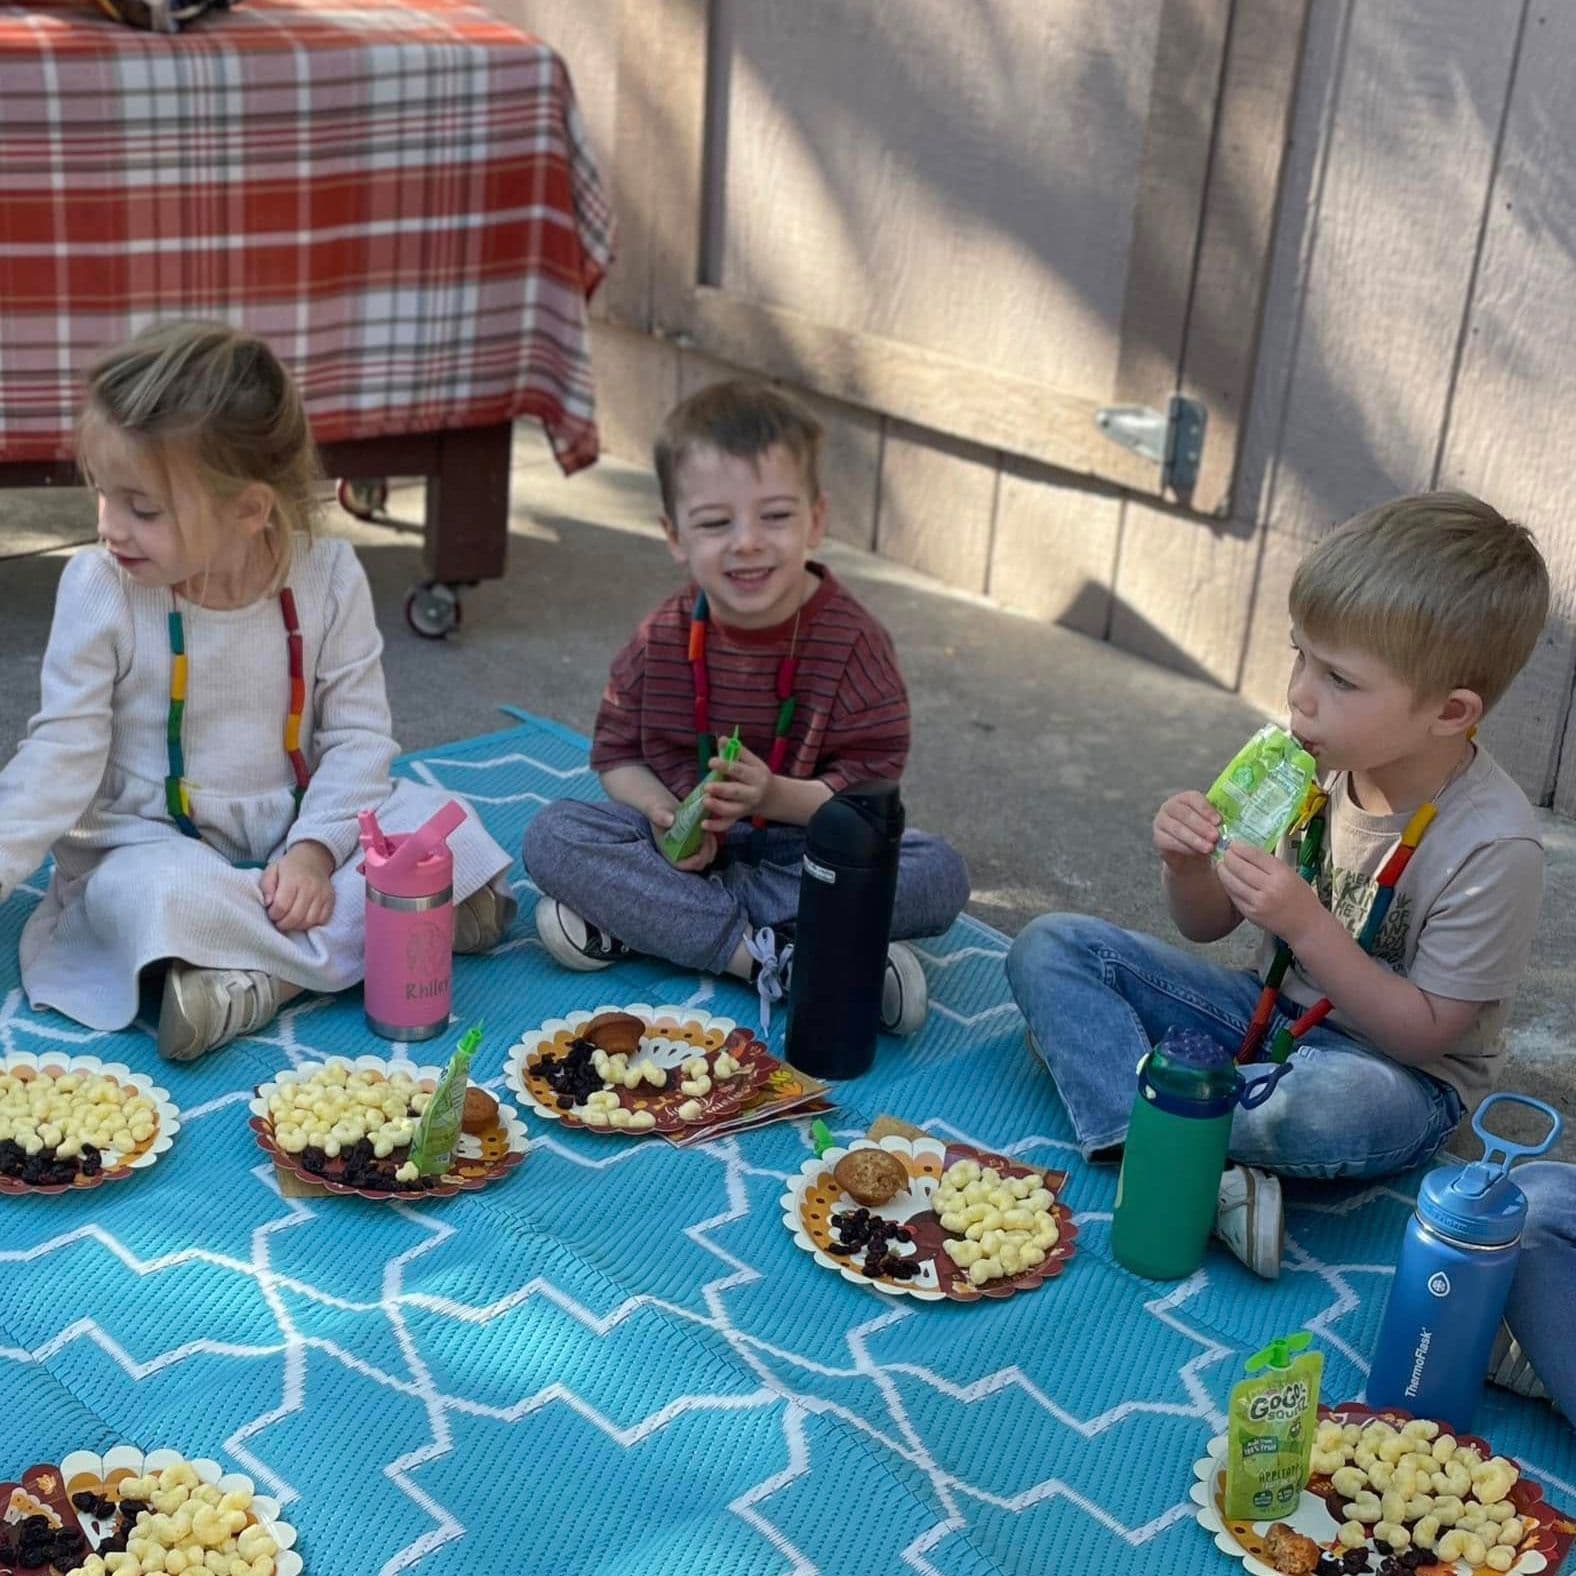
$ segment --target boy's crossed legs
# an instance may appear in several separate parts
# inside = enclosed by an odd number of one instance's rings
[[[525,868],[545,898],[538,910],[538,929],[555,957],[573,967],[596,967],[630,954],[650,955],[698,972],[732,973],[742,944],[749,946],[761,969],[769,969],[764,934],[790,927],[796,917],[805,834],[798,827],[768,826],[758,864],[749,861],[752,827],[742,822],[728,834],[722,866],[701,876],[676,870],[657,847],[645,814],[620,803],[562,800],[544,807],[525,830]],[[968,874],[962,858],[942,839],[912,830],[904,834],[891,931],[894,938],[942,934],[961,911],[968,896]],[[923,974],[909,948],[890,949],[884,1024],[905,1033],[923,1020]],[[568,928],[577,920],[586,927],[586,942]]]
[[[1082,915],[1051,914],[1033,921],[1016,940],[1006,961],[1009,980],[1072,1121],[1079,1148],[1087,1159],[1123,1143],[1134,1098],[1138,1060],[1173,1027],[1201,1031],[1233,1049],[1240,1043],[1259,997],[1260,982],[1252,972],[1226,969],[1154,938]],[[1323,1024],[1297,1043],[1290,1072],[1261,1107],[1235,1112],[1229,1154],[1239,1165],[1302,1178],[1370,1178],[1405,1170],[1429,1158],[1455,1129],[1464,1109],[1457,1092],[1427,1074],[1398,1064]],[[1254,1181],[1251,1175],[1233,1182],[1229,1173],[1223,1196],[1229,1198]],[[1290,1020],[1284,1002],[1269,1032]],[[1243,1070],[1250,1079],[1267,1069],[1252,1065]]]

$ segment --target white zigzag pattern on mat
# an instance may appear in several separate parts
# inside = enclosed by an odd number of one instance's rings
[[[198,1355],[285,1359],[280,1401],[233,1432],[224,1448],[285,1504],[299,1494],[247,1448],[261,1433],[307,1406],[307,1355],[315,1352],[378,1385],[417,1401],[426,1412],[431,1439],[383,1467],[384,1475],[431,1521],[431,1527],[385,1562],[379,1576],[395,1576],[466,1532],[460,1521],[410,1474],[454,1448],[450,1419],[456,1413],[510,1424],[546,1406],[565,1405],[626,1449],[653,1435],[678,1418],[699,1411],[780,1408],[785,1463],[729,1502],[728,1509],[783,1556],[786,1576],[818,1576],[819,1568],[769,1516],[771,1498],[813,1470],[807,1417],[826,1417],[909,1465],[929,1483],[938,1515],[903,1551],[905,1565],[924,1576],[942,1576],[928,1556],[955,1534],[967,1537],[969,1503],[1013,1513],[1060,1498],[1131,1548],[1141,1547],[1193,1511],[1183,1498],[1132,1526],[1058,1477],[1047,1477],[1012,1495],[963,1480],[940,1464],[908,1414],[894,1376],[915,1380],[967,1407],[1014,1388],[1062,1427],[1090,1440],[1138,1412],[1196,1418],[1217,1430],[1225,1425],[1201,1375],[1232,1352],[1188,1321],[1183,1310],[1209,1283],[1204,1271],[1144,1305],[1148,1314],[1200,1348],[1177,1372],[1187,1402],[1127,1400],[1094,1417],[1077,1417],[1013,1365],[962,1385],[919,1363],[875,1361],[869,1338],[916,1315],[911,1305],[893,1305],[844,1333],[851,1365],[839,1368],[772,1344],[733,1323],[725,1294],[761,1279],[761,1273],[711,1239],[710,1233],[746,1217],[749,1178],[784,1182],[785,1174],[751,1166],[731,1138],[695,1150],[722,1167],[726,1207],[683,1233],[719,1262],[723,1272],[699,1289],[705,1312],[646,1293],[631,1295],[600,1315],[540,1275],[480,1307],[405,1288],[406,1269],[455,1234],[452,1227],[417,1208],[389,1206],[428,1235],[385,1265],[378,1299],[351,1301],[271,1268],[272,1236],[315,1219],[311,1206],[279,1197],[284,1213],[254,1228],[249,1259],[193,1248],[143,1259],[91,1222],[27,1248],[0,1250],[0,1265],[41,1259],[85,1240],[95,1242],[140,1280],[194,1262],[254,1280],[279,1329],[280,1341],[264,1346],[195,1340],[140,1360],[89,1318],[75,1320],[31,1350],[0,1348],[0,1361],[45,1363],[76,1341],[91,1341],[136,1383]],[[716,1333],[758,1384],[747,1394],[682,1394],[635,1423],[622,1427],[563,1384],[553,1383],[503,1408],[444,1392],[435,1381],[405,1320],[408,1307],[480,1327],[538,1296],[602,1337],[643,1307]],[[409,1372],[392,1374],[328,1339],[301,1332],[283,1299],[285,1293],[336,1311],[385,1315]],[[1388,1266],[1325,1264],[1292,1238],[1287,1272],[1316,1275],[1330,1288],[1331,1300],[1306,1326],[1361,1367],[1361,1358],[1334,1327],[1358,1302],[1347,1277],[1384,1272]],[[825,1379],[868,1379],[882,1398],[890,1427],[878,1427],[856,1412],[795,1385],[794,1372]],[[302,1034],[321,1001],[291,1006],[256,1043],[273,1046],[293,1065],[316,1053]],[[526,764],[561,780],[587,773],[549,766],[524,752],[483,762],[437,757],[414,763],[419,776],[442,787],[431,766],[474,770]],[[594,1171],[640,1162],[641,1148],[628,1145],[595,1160],[543,1134],[532,1145]],[[975,957],[1002,957],[998,936],[970,923],[981,941],[948,953],[923,951],[933,974]],[[25,1033],[71,1049],[99,1038],[92,1032],[29,1020]],[[23,993],[12,990],[0,1004],[0,1050],[13,1051]],[[183,1113],[188,1126],[248,1101],[250,1088],[220,1095]],[[934,1010],[967,1027],[1014,1011],[1007,1002],[965,1014],[938,1000]],[[486,804],[544,800],[533,791],[488,797],[466,786],[466,794]],[[1075,1145],[1032,1135],[1008,1146],[1011,1153]],[[272,1166],[263,1163],[252,1174],[278,1197]],[[935,1118],[925,1126],[970,1142],[970,1135]],[[1548,1484],[1575,1496],[1576,1489],[1529,1462]],[[1345,1213],[1386,1188],[1328,1208]],[[694,1001],[706,1000],[712,987],[702,980]]]

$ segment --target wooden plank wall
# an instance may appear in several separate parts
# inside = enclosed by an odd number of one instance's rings
[[[1576,409],[1576,187],[1567,150],[1576,140],[1576,12],[1527,0],[1314,0],[1300,68],[1291,141],[1276,214],[1272,264],[1230,516],[1211,520],[916,427],[885,411],[815,401],[832,430],[827,476],[837,533],[1037,617],[1058,620],[1280,709],[1287,664],[1285,594],[1298,558],[1334,522],[1389,495],[1438,485],[1476,489],[1533,528],[1552,567],[1556,606],[1538,654],[1486,728],[1487,741],[1535,800],[1576,815],[1576,522],[1564,496],[1567,412]],[[601,415],[609,451],[642,459],[658,417],[675,396],[731,369],[692,352],[609,323],[597,329]],[[604,60],[617,0],[493,0],[552,39],[555,19],[609,169],[620,106]],[[814,244],[815,217],[801,212],[794,221],[802,245]],[[712,239],[724,266],[744,267],[726,237]],[[903,220],[917,249],[925,243],[914,209]]]

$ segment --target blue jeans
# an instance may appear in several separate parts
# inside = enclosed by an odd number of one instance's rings
[[[1226,969],[1150,937],[1084,915],[1050,914],[1033,921],[1018,937],[1006,959],[1009,982],[1056,1084],[1085,1157],[1124,1140],[1135,1091],[1139,1059],[1172,1027],[1200,1031],[1236,1050],[1258,1001],[1261,983],[1252,972]],[[1401,1171],[1427,1160],[1453,1132],[1463,1113],[1463,1102],[1450,1085],[1403,1066],[1322,1024],[1297,1043],[1290,1072],[1261,1107],[1235,1112],[1229,1153],[1236,1161],[1288,1175],[1311,1178],[1369,1178]],[[1294,1017],[1296,1008],[1283,999],[1269,1033]],[[1243,1072],[1252,1079],[1267,1069],[1250,1065]]]
[[[1507,1322],[1555,1404],[1569,1418],[1576,1422],[1576,1343],[1570,1339],[1571,1308],[1576,1296],[1576,1165],[1544,1161],[1517,1166],[1512,1175],[1527,1197],[1529,1209],[1521,1256],[1506,1313]]]

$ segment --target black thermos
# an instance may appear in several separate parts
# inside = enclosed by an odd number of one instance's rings
[[[813,814],[807,827],[789,992],[786,1058],[794,1066],[818,1078],[841,1079],[859,1076],[870,1068],[875,1054],[905,813],[896,781],[853,785],[832,797]]]

